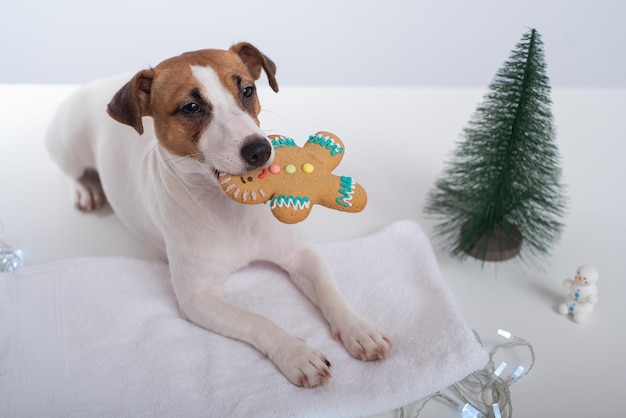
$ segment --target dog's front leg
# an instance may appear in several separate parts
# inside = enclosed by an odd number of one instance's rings
[[[348,304],[340,293],[333,280],[326,264],[318,253],[310,247],[304,247],[294,251],[289,251],[287,258],[279,263],[289,274],[292,280],[311,301],[317,305],[331,326],[331,332],[336,339],[342,341],[349,353],[354,357],[361,360],[374,360],[386,358],[392,344],[389,339],[357,314]]]
[[[181,310],[188,320],[216,333],[245,342],[253,346],[270,359],[287,378],[290,382],[298,386],[309,387],[318,385],[326,381],[331,377],[330,370],[331,364],[322,354],[312,349],[303,341],[289,334],[264,317],[235,307],[226,302],[217,289],[208,289],[193,295],[179,302]]]

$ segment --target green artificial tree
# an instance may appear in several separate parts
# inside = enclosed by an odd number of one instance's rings
[[[425,211],[440,221],[435,227],[435,237],[449,248],[452,256],[463,259],[469,255],[484,261],[501,261],[518,256],[546,256],[555,241],[559,239],[564,225],[559,221],[567,203],[560,182],[561,173],[551,110],[550,89],[540,35],[532,28],[521,40],[490,84],[489,90],[465,129],[452,160],[446,167],[443,175],[428,195]]]

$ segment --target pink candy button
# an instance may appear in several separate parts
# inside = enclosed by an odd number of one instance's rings
[[[270,173],[274,174],[278,174],[281,170],[280,166],[276,165],[277,164],[272,164],[269,168]]]

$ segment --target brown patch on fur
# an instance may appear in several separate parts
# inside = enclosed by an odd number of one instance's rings
[[[153,74],[153,70],[144,70],[137,74],[117,92],[108,106],[107,111],[110,116],[119,122],[132,126],[140,135],[144,131],[141,117],[150,115],[149,104],[149,99]]]
[[[191,71],[191,66],[207,66],[213,69],[226,89],[233,95],[235,102],[259,124],[258,115],[261,108],[256,94],[247,101],[242,101],[240,88],[250,85],[254,87],[254,81],[259,78],[262,70],[266,72],[269,82],[275,92],[279,89],[275,79],[276,65],[249,43],[241,43],[233,46],[228,51],[211,49],[190,52],[165,60],[152,69],[141,71],[114,96],[108,107],[108,113],[117,121],[134,127],[138,133],[143,134],[142,116],[152,116],[154,120],[154,127],[161,144],[174,154],[182,156],[191,156],[197,159],[204,158],[197,148],[197,142],[211,121],[211,104],[205,96],[201,114],[191,116],[182,111],[185,104],[199,101],[193,97],[193,91],[201,91],[202,87]]]

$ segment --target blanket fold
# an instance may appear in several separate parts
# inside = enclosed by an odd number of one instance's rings
[[[270,361],[248,345],[209,332],[180,318],[167,267],[163,264],[121,257],[74,259],[24,268],[13,273],[0,274],[0,417],[124,417],[155,416],[197,417],[252,416],[256,417],[309,416],[355,417],[383,413],[405,405],[452,384],[484,366],[488,357],[462,316],[449,289],[441,277],[430,242],[417,223],[402,220],[366,237],[342,242],[317,245],[317,249],[326,257],[339,287],[352,306],[390,338],[394,345],[387,360],[365,363],[352,358],[338,341],[334,340],[320,312],[298,291],[281,270],[265,263],[256,263],[232,275],[224,290],[229,302],[263,315],[325,354],[332,363],[333,379],[321,386],[305,390],[291,385]]]

